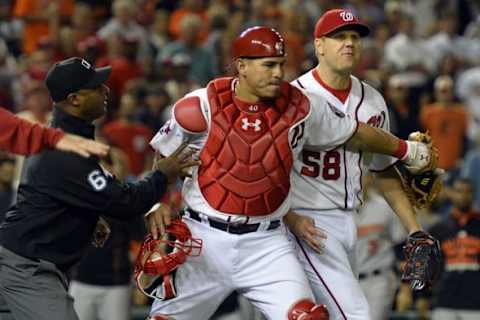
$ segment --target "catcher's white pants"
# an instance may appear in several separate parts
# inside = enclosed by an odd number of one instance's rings
[[[239,235],[232,234],[213,228],[206,224],[184,217],[185,221],[191,230],[193,237],[203,239],[203,247],[200,257],[188,257],[187,261],[177,269],[175,281],[177,297],[164,301],[158,299],[153,302],[150,317],[156,314],[172,317],[176,320],[204,320],[209,319],[224,299],[235,290],[246,298],[260,310],[268,319],[277,320],[286,320],[289,308],[299,300],[307,298],[313,299],[313,295],[304,272],[297,258],[293,247],[289,240],[284,226],[268,231],[260,231]]]
[[[326,305],[330,315],[330,320],[370,320],[368,303],[358,281],[358,276],[356,268],[356,253],[355,246],[357,238],[356,225],[353,218],[354,211],[332,210],[315,211],[314,210],[293,210],[299,214],[310,217],[315,220],[315,226],[326,232],[328,238],[323,242],[325,246],[322,254],[318,254],[303,241],[290,234],[291,238],[295,240],[298,257],[305,270],[316,299],[317,303]]]
[[[368,276],[367,278],[360,280],[360,284],[366,296],[370,310],[371,320],[383,320],[388,319],[391,312],[396,290],[398,286],[399,282],[397,278],[392,270],[384,270],[381,274]]]

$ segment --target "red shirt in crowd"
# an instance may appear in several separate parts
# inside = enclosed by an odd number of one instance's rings
[[[153,151],[149,145],[149,141],[152,139],[153,135],[151,131],[148,127],[138,124],[129,124],[122,121],[112,121],[103,127],[103,133],[105,137],[126,154],[129,160],[129,168],[131,174],[138,175],[144,171],[144,167],[147,156]]]

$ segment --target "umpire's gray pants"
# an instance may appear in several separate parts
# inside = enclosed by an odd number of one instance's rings
[[[78,320],[73,305],[73,298],[68,294],[67,290],[68,286],[66,277],[53,263],[42,260],[32,260],[18,255],[0,246],[0,309],[2,304],[6,306],[7,313],[0,311],[0,320],[12,320],[12,315],[14,320]]]

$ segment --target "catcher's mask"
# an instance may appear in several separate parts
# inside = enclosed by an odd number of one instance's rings
[[[185,262],[188,256],[199,256],[202,248],[202,240],[193,238],[188,226],[180,219],[174,219],[166,229],[166,233],[162,239],[155,240],[150,234],[146,236],[136,260],[134,273],[137,286],[142,293],[151,298],[164,300],[172,298],[176,295],[173,280],[172,272]]]

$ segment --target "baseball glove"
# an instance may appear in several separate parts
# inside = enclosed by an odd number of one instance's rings
[[[443,182],[442,177],[444,172],[441,168],[436,168],[436,161],[434,161],[431,167],[425,171],[418,173],[413,173],[402,163],[397,163],[395,167],[400,176],[403,188],[413,206],[419,209],[430,205],[438,195],[442,189]],[[409,135],[409,140],[421,142],[431,146],[432,140],[428,133],[414,132]]]
[[[410,235],[407,240],[406,244],[403,249],[406,260],[405,268],[402,277],[402,281],[409,281],[412,289],[417,291],[426,288],[430,288],[438,277],[441,269],[442,257],[439,241],[424,231],[417,231]]]

